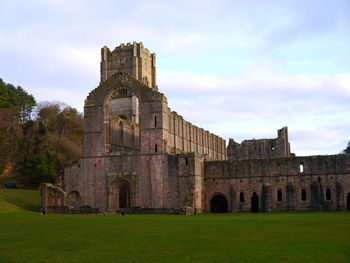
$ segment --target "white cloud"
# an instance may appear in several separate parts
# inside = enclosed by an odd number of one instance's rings
[[[349,139],[345,127],[349,128],[350,70],[349,65],[350,21],[348,1],[338,0],[329,3],[313,0],[300,4],[295,1],[243,1],[181,1],[174,2],[156,1],[85,1],[51,0],[23,1],[14,0],[0,2],[0,76],[4,81],[23,86],[39,100],[61,100],[81,110],[85,96],[99,83],[99,67],[100,47],[107,44],[111,49],[123,42],[142,41],[149,50],[157,53],[159,89],[168,97],[171,107],[189,120],[226,138],[233,137],[239,140],[263,137],[275,137],[277,128],[288,125],[290,129],[291,141],[296,153],[334,153],[340,151]]]
[[[284,71],[265,64],[261,65],[253,64],[231,75],[204,75],[187,72],[179,72],[159,71],[159,89],[169,95],[169,102],[172,108],[189,120],[226,138],[233,137],[239,141],[245,139],[258,138],[262,136],[270,136],[275,137],[276,130],[284,126],[290,126],[291,141],[292,145],[296,145],[297,154],[337,153],[341,151],[341,146],[344,141],[344,136],[349,136],[345,133],[344,118],[350,115],[350,95],[347,88],[350,74],[339,74],[332,76],[308,75]],[[313,139],[309,136],[293,136],[294,132],[308,135],[313,134]],[[334,127],[334,122],[339,123],[339,127]],[[332,143],[329,142],[329,136],[333,139]],[[318,144],[314,141],[318,139]]]

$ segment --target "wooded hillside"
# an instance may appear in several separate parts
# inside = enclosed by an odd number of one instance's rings
[[[23,89],[7,83],[0,79],[0,175],[3,177],[9,177],[19,183],[30,186],[34,186],[38,185],[42,182],[54,182],[58,177],[63,175],[64,168],[75,162],[80,158],[83,135],[83,119],[82,114],[75,109],[63,103],[57,102],[53,103],[49,102],[36,103],[35,98]]]

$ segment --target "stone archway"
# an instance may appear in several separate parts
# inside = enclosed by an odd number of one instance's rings
[[[259,212],[259,197],[256,192],[253,192],[252,196],[251,197],[251,211],[254,212]]]
[[[347,210],[350,210],[350,191],[347,195]]]
[[[210,201],[210,212],[213,213],[227,213],[228,211],[228,204],[227,200],[224,195],[218,194],[212,197]]]
[[[109,199],[109,208],[112,209],[128,208],[132,206],[132,196],[131,185],[128,181],[122,180],[118,180],[120,181],[113,181],[110,186]]]
[[[130,207],[130,188],[128,184],[123,184],[119,189],[119,208],[126,208]]]

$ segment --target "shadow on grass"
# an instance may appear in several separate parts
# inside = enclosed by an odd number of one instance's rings
[[[40,194],[38,190],[18,189],[10,189],[0,188],[0,198],[22,209],[36,212],[40,211]]]

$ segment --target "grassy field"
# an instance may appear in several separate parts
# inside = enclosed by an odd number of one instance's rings
[[[304,213],[295,212],[285,213],[261,213],[211,214],[192,216],[160,215],[127,215],[123,216],[113,215],[66,215],[50,214],[43,216],[37,212],[39,199],[37,191],[0,189],[0,262],[145,262],[278,262],[337,263],[350,262],[350,212]]]

